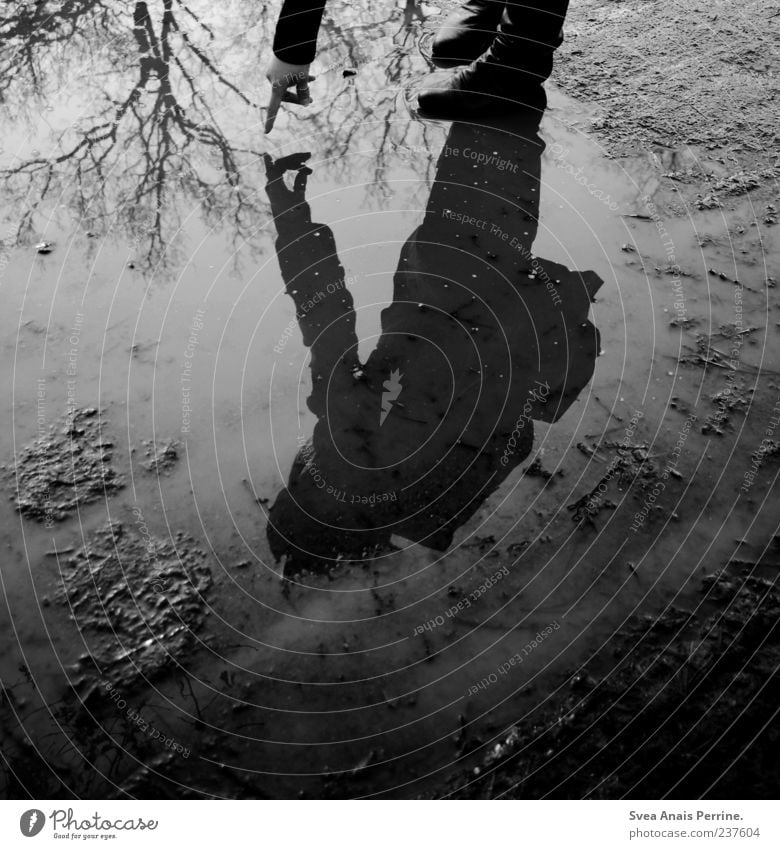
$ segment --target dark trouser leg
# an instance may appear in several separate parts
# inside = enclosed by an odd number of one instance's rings
[[[432,60],[435,65],[445,68],[471,63],[485,52],[495,38],[505,5],[505,0],[467,0],[461,6],[450,14],[435,36],[432,48]]]
[[[554,50],[562,43],[562,28],[568,6],[568,0],[528,0],[524,3],[506,2],[498,31],[488,50],[469,66],[458,71],[446,80],[421,91],[418,100],[422,115],[460,120],[491,114],[502,114],[522,108],[543,109],[547,103],[542,85],[552,71]]]
[[[522,3],[507,0],[497,35],[483,59],[489,63],[519,71],[526,77],[529,83],[542,83],[549,77],[552,69],[554,51],[562,42],[563,25],[568,7],[568,0],[528,0]]]

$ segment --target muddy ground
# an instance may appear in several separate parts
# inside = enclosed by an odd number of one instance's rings
[[[618,636],[600,657],[578,670],[559,690],[554,700],[517,726],[484,757],[482,763],[452,782],[447,798],[594,798],[607,799],[774,798],[777,788],[777,761],[780,748],[776,718],[778,699],[778,598],[773,561],[767,570],[770,578],[758,576],[755,569],[735,568],[704,579],[701,602],[694,610],[670,608],[660,616],[640,619]]]
[[[262,135],[264,83],[257,58],[268,46],[274,13],[235,2],[220,8],[84,1],[34,20],[23,3],[5,24],[0,107],[8,129],[0,151],[4,363],[2,458],[0,640],[2,795],[13,798],[544,797],[777,796],[778,469],[780,462],[780,317],[777,300],[777,3],[757,4],[581,0],[572,5],[540,129],[516,122],[490,128],[421,121],[408,104],[428,66],[430,36],[446,8],[389,2],[365,9],[333,2],[321,36],[313,105],[305,118],[287,111],[270,138]],[[327,251],[307,245],[333,285],[354,315],[362,374],[347,381],[337,418],[344,433],[355,433],[354,410],[370,406],[372,358],[389,307],[397,330],[436,342],[448,369],[430,352],[403,373],[423,373],[417,406],[391,389],[388,452],[417,438],[422,408],[443,414],[458,378],[501,361],[502,320],[512,319],[509,363],[555,388],[558,411],[502,407],[504,369],[485,384],[482,422],[523,422],[521,445],[498,477],[468,477],[442,501],[451,515],[397,520],[395,485],[351,475],[322,446],[322,416],[306,315],[320,284],[294,291],[272,222],[288,195],[267,190],[266,159],[308,153],[305,198]],[[379,499],[392,532],[344,549],[322,569],[283,569],[341,545],[289,521],[285,535],[268,532],[289,503],[284,492],[316,475],[332,480],[333,498],[309,491],[309,507],[343,523],[343,500]],[[479,289],[483,267],[425,255],[410,236],[436,218],[435,244],[464,241],[490,272],[523,274],[527,319],[496,288]],[[399,311],[392,275],[402,260],[433,271],[471,299],[434,287]],[[523,254],[429,214],[443,194],[522,244]],[[468,335],[448,350],[431,308],[466,315]],[[534,336],[548,373],[529,365]],[[423,545],[429,522],[442,523],[435,544]],[[527,211],[519,227],[509,219],[512,202]],[[478,168],[466,148],[496,165]],[[468,195],[480,179],[488,200]],[[469,424],[467,444],[486,434]]]

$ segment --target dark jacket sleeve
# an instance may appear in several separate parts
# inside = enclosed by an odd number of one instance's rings
[[[309,64],[315,58],[317,37],[326,0],[284,0],[277,26],[272,50],[278,59],[293,64]]]

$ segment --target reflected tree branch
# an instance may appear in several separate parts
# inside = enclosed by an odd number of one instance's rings
[[[195,202],[207,224],[232,227],[233,243],[256,243],[257,222],[267,219],[265,200],[259,196],[261,154],[245,141],[238,145],[236,127],[251,126],[259,117],[251,85],[262,86],[261,73],[250,38],[244,50],[251,72],[236,82],[222,66],[221,46],[212,27],[202,19],[193,0],[159,0],[131,3],[126,0],[2,1],[6,15],[0,25],[0,101],[13,113],[22,114],[32,92],[62,91],[47,82],[85,58],[84,71],[96,92],[88,94],[88,118],[54,130],[53,152],[46,155],[34,151],[0,170],[12,206],[17,208],[15,243],[29,243],[46,205],[59,197],[77,214],[87,232],[122,229],[138,246],[137,264],[148,267],[176,262],[181,220]],[[382,207],[394,190],[384,175],[412,136],[432,153],[419,159],[419,178],[431,185],[439,128],[411,123],[402,102],[401,83],[409,77],[423,14],[415,0],[408,0],[403,8],[390,4],[387,11],[344,5],[330,11],[326,26],[330,39],[329,57],[345,67],[361,67],[360,79],[329,79],[329,94],[301,116],[307,134],[315,134],[323,143],[322,157],[329,160],[329,173],[337,180],[352,180],[354,163],[348,154],[361,147],[371,150],[373,183],[366,188],[366,203]],[[260,33],[260,43],[270,45],[271,16],[266,6],[250,11],[242,33]],[[365,31],[386,31],[389,43],[380,59],[364,59]],[[226,104],[247,112],[231,114],[230,125],[224,114]]]
[[[174,6],[181,8],[191,20],[198,22],[196,14],[179,0],[162,0],[160,24],[156,29],[146,2],[134,3],[131,32],[136,47],[137,80],[119,102],[104,93],[104,106],[85,129],[66,130],[59,139],[60,153],[49,157],[34,156],[0,172],[8,183],[18,182],[18,194],[34,198],[19,220],[16,238],[22,242],[31,236],[35,214],[57,187],[76,189],[72,203],[90,229],[117,222],[144,245],[143,263],[151,267],[170,255],[172,234],[178,231],[180,222],[171,196],[182,190],[197,199],[208,221],[229,219],[235,228],[235,238],[247,237],[254,229],[259,209],[241,179],[239,153],[217,122],[204,91],[202,75],[211,75],[213,84],[229,89],[247,106],[253,103],[217,69],[214,63],[177,22]],[[20,23],[2,33],[13,39],[26,35],[26,50],[16,50],[16,75],[42,67],[34,53],[47,48],[52,33],[66,40],[73,28],[48,16],[48,29],[35,30],[19,11]],[[103,24],[117,24],[115,17],[102,17]],[[200,28],[211,38],[210,29],[204,24]],[[88,4],[94,13],[99,3]],[[244,150],[257,159],[260,153]],[[111,38],[110,30],[100,37]]]

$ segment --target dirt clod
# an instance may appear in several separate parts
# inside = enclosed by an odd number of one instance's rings
[[[104,438],[102,429],[105,422],[96,408],[84,408],[66,416],[20,451],[13,468],[7,473],[15,488],[14,499],[18,511],[25,517],[39,521],[61,521],[80,506],[96,501],[115,492],[124,486],[123,478],[112,465],[113,443]]]
[[[179,451],[181,447],[180,443],[176,439],[172,439],[166,442],[144,441],[146,461],[141,464],[146,471],[159,475],[169,473],[179,460]]]

